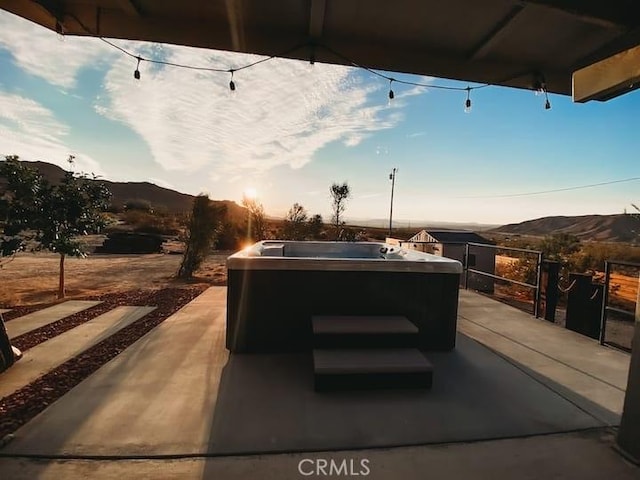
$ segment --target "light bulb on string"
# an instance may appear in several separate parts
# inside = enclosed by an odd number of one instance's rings
[[[535,96],[539,96],[546,93],[546,80],[543,74],[539,73],[536,73],[534,77],[533,87]]]
[[[391,77],[389,80],[389,84],[388,101],[389,105],[390,105],[395,96],[394,92],[392,89],[392,84],[393,80]]]
[[[315,70],[316,54],[316,46],[312,43],[311,42],[308,46],[308,62],[306,62],[306,71],[310,74],[316,74]]]
[[[235,82],[233,80],[234,70],[230,70],[231,75],[231,79],[229,83],[229,87],[231,92],[235,92],[236,88]]]
[[[545,110],[547,110],[551,109],[551,105],[550,101],[548,97],[548,94],[545,88],[544,92],[545,98],[545,107],[544,105]]]
[[[136,80],[140,80],[141,75],[139,69],[140,63],[142,59],[138,55],[137,59],[137,63],[136,68],[134,72],[134,77]]]
[[[469,113],[471,112],[472,104],[470,97],[470,93],[471,89],[470,87],[466,87],[467,94],[467,98],[466,98],[464,111],[465,113]]]

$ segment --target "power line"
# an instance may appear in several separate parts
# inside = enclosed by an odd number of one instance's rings
[[[458,198],[502,198],[517,197],[538,195],[583,189],[628,182],[636,181],[640,180],[640,177],[633,177],[624,179],[611,181],[592,184],[569,187],[564,188],[541,191],[522,193],[511,194],[489,195],[455,197]]]

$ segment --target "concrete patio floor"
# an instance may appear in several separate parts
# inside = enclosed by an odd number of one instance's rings
[[[119,355],[15,433],[15,438],[0,450],[0,471],[8,478],[129,478],[301,478],[297,463],[305,459],[369,459],[372,478],[541,478],[640,478],[640,472],[611,449],[611,427],[619,423],[630,356],[477,294],[461,291],[458,347],[450,354],[429,355],[437,369],[432,392],[344,393],[326,396],[313,393],[310,365],[300,356],[228,355],[224,347],[226,289],[213,287]],[[327,453],[290,453],[302,450]]]

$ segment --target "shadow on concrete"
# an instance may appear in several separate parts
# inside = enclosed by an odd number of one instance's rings
[[[601,427],[606,424],[561,396],[514,365],[465,335],[458,334],[457,347],[453,352],[427,354],[435,368],[434,385],[431,391],[399,390],[314,393],[311,355],[231,355],[222,375],[208,449],[210,454],[240,454],[353,449],[471,441],[526,436]]]

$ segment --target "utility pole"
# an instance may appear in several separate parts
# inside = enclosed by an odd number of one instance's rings
[[[391,194],[390,210],[389,227],[389,237],[393,236],[392,235],[392,225],[393,205],[394,191],[396,172],[397,174],[397,168],[394,167],[389,175],[389,179],[392,181]]]

